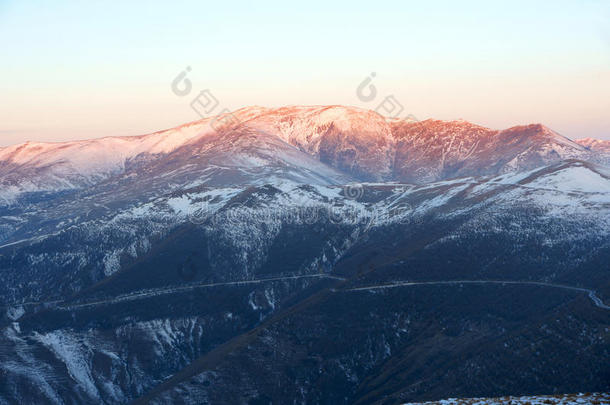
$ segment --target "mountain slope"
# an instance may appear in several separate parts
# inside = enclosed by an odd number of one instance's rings
[[[583,291],[553,285],[591,289],[604,304],[610,301],[610,277],[604,264],[609,258],[610,182],[604,168],[574,159],[525,172],[478,178],[464,178],[420,185],[365,183],[356,194],[341,185],[306,185],[282,179],[273,184],[227,188],[196,186],[122,206],[102,197],[111,209],[80,216],[46,237],[0,248],[1,292],[6,307],[0,337],[1,398],[33,402],[91,402],[126,403],[142,397],[158,403],[222,401],[245,402],[277,397],[282,403],[298,397],[304,402],[374,402],[390,396],[394,401],[423,400],[458,395],[466,397],[541,392],[607,389],[608,312]],[[85,201],[65,209],[65,202],[45,208],[48,219],[66,215]],[[462,283],[458,280],[495,281],[491,284]]]
[[[579,139],[575,141],[575,142],[592,150],[602,152],[606,154],[610,154],[610,140],[602,140],[591,138],[582,138],[584,139]]]
[[[147,172],[159,176],[175,176],[177,172],[207,173],[204,180],[216,185],[229,185],[236,177],[241,182],[250,181],[248,177],[257,166],[271,168],[280,176],[283,168],[300,167],[296,172],[288,168],[287,178],[308,182],[338,183],[353,179],[361,181],[392,181],[420,183],[464,176],[478,176],[530,169],[568,158],[605,162],[605,150],[588,141],[587,147],[571,141],[538,124],[496,131],[461,121],[446,122],[431,120],[416,122],[385,119],[375,112],[342,106],[316,106],[312,107],[287,107],[276,109],[249,107],[218,117],[210,118],[152,134],[134,137],[114,137],[56,144],[30,143],[0,149],[0,198],[8,204],[24,193],[80,190],[127,173]],[[240,175],[240,164],[248,174]],[[219,166],[223,174],[214,174]]]
[[[610,140],[602,140],[591,138],[585,138],[574,141],[577,143],[585,147],[594,152],[596,162],[609,166],[610,164]]]
[[[486,175],[531,169],[568,158],[588,159],[593,156],[583,147],[539,124],[515,127],[502,131],[491,130],[462,121],[447,122],[431,120],[414,123],[394,123],[393,133],[397,141],[397,147],[395,167],[396,177],[405,182],[433,181],[457,177]]]
[[[0,207],[0,403],[296,403],[396,403],[453,397],[473,397],[609,390],[610,306],[610,169],[597,164],[601,155],[590,146],[572,142],[540,124],[495,131],[465,122],[386,120],[373,112],[342,106],[273,108],[251,107],[234,112],[232,123],[209,119],[151,135],[54,144],[30,144],[0,149],[0,195],[9,203]]]

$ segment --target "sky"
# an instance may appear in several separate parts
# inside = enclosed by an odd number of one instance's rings
[[[540,1],[315,1],[127,1],[0,1],[0,147],[27,141],[58,141],[120,135],[139,135],[175,126],[200,118],[190,104],[205,89],[219,102],[212,114],[251,105],[269,106],[342,104],[374,109],[387,97],[392,95],[404,108],[404,115],[411,114],[419,119],[463,119],[497,129],[539,121],[569,138],[595,137],[610,140],[610,0]],[[376,93],[376,97],[359,97],[358,87],[368,78]]]

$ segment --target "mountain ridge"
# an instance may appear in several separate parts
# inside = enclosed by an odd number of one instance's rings
[[[504,130],[494,130],[462,120],[448,121],[430,119],[422,121],[388,119],[373,111],[354,107],[334,105],[328,106],[246,107],[220,116],[210,117],[146,135],[101,138],[57,143],[31,142],[0,148],[0,200],[10,203],[25,193],[52,192],[85,188],[117,176],[124,177],[135,169],[153,174],[165,177],[164,166],[180,170],[209,171],[212,154],[240,157],[232,160],[222,171],[235,173],[245,168],[274,172],[281,177],[281,172],[296,167],[304,182],[311,178],[306,172],[321,171],[330,183],[350,181],[392,181],[418,183],[468,176],[489,175],[530,169],[565,159],[574,158],[606,164],[610,161],[610,149],[603,149],[604,141],[592,140],[576,142],[562,136],[541,124],[515,126]],[[232,179],[223,175],[212,182],[227,182]],[[266,143],[269,149],[261,155],[260,142]],[[177,167],[175,163],[179,155],[185,166]],[[210,155],[208,160],[201,160],[202,153]],[[250,180],[255,182],[263,174],[257,174]],[[247,174],[238,181],[249,182]],[[321,164],[313,164],[312,158]],[[235,144],[239,150],[231,149]]]
[[[129,162],[126,171],[74,192],[54,195],[7,209],[0,208],[0,376],[0,402],[55,403],[131,403],[138,400],[159,403],[269,403],[268,397],[285,403],[301,397],[303,403],[400,403],[458,396],[471,397],[544,392],[607,391],[610,287],[607,265],[610,254],[610,169],[588,161],[564,158],[533,169],[412,184],[378,182],[350,184],[344,173],[323,171],[334,169],[264,128],[243,127],[196,136],[170,154]],[[448,166],[464,157],[446,147]],[[474,147],[475,163],[487,155]]]

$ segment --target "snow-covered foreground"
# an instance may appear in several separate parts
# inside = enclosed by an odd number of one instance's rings
[[[526,405],[538,405],[555,404],[559,405],[594,404],[610,404],[610,393],[588,393],[584,394],[579,394],[558,395],[548,396],[533,396],[489,398],[451,399],[421,403],[409,403],[404,405],[462,405],[493,405],[497,404]]]

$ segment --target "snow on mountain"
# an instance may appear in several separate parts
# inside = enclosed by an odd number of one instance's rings
[[[0,201],[12,202],[25,192],[72,190],[49,198],[22,198],[17,206],[0,207],[0,320],[0,369],[6,390],[0,390],[0,402],[51,403],[128,403],[149,394],[187,395],[182,402],[204,403],[208,391],[236,403],[258,403],[283,380],[281,402],[301,396],[304,402],[338,402],[363,388],[384,395],[408,379],[412,399],[451,395],[453,381],[479,382],[463,395],[477,395],[493,385],[486,378],[499,370],[519,377],[491,394],[534,380],[532,392],[549,392],[562,381],[582,380],[595,391],[603,379],[604,319],[592,288],[599,284],[601,298],[607,297],[607,249],[610,230],[610,169],[598,165],[601,147],[594,140],[574,142],[537,123],[498,131],[461,121],[390,121],[371,111],[339,106],[277,108],[250,107],[232,112],[233,122],[220,125],[214,117],[148,135],[59,143],[27,143],[0,149]],[[417,279],[445,282],[421,292],[377,291],[377,286]],[[421,363],[446,376],[436,387],[420,380]],[[555,401],[566,404],[608,400],[596,394]],[[545,294],[541,290],[556,284],[582,298]],[[495,284],[510,280],[530,280],[527,292]],[[510,398],[511,403],[548,403],[558,397]],[[501,399],[446,400],[439,403],[503,403]],[[458,280],[485,281],[476,294],[468,295],[471,285]],[[442,360],[448,356],[467,359],[468,368]],[[431,336],[451,351],[444,354],[429,344]],[[480,357],[471,347],[483,345],[494,350]],[[522,368],[506,372],[503,358]],[[367,288],[366,296],[341,285]],[[333,389],[324,397],[319,396],[331,380]],[[395,377],[379,385],[379,375]],[[297,373],[276,372],[297,367]],[[216,355],[229,347],[231,355]]]
[[[610,177],[607,176],[602,168],[589,163],[575,160],[570,160],[565,162],[534,170],[519,178],[514,179],[512,190],[506,192],[496,197],[503,205],[516,204],[525,205],[530,204],[543,210],[547,216],[555,217],[590,218],[595,218],[600,229],[606,232],[610,231]],[[508,183],[507,178],[504,183]],[[493,178],[490,183],[494,182]]]
[[[443,400],[418,403],[408,403],[403,405],[510,405],[569,405],[592,404],[610,404],[610,394],[606,393],[581,393],[579,394],[549,395],[517,396],[510,396],[494,398],[476,398],[462,399],[454,398]]]
[[[393,133],[397,141],[395,165],[396,176],[399,180],[409,182],[424,182],[456,177],[486,175],[526,170],[569,158],[590,159],[592,154],[584,147],[560,135],[540,124],[513,127],[502,131],[493,130],[463,121],[449,121],[427,120],[422,122],[412,123],[394,123]]]
[[[558,172],[554,172],[542,175],[527,183],[528,187],[534,187],[550,189],[566,192],[575,192],[607,194],[610,199],[610,179],[601,172],[597,171],[589,165],[583,162],[573,162]]]
[[[558,134],[547,127],[540,124],[534,124],[532,125],[515,127],[499,132],[497,138],[498,153],[502,154],[505,151],[511,154],[516,155],[506,165],[503,171],[510,171],[515,170],[528,169],[561,160],[575,158],[586,158],[589,154],[585,148],[569,139]]]
[[[597,151],[610,154],[610,140],[602,140],[588,137],[586,138],[575,140],[575,142],[594,151]]]
[[[342,106],[317,106],[313,107],[287,107],[268,111],[244,123],[249,127],[258,130],[277,135],[287,142],[311,154],[323,162],[357,177],[372,180],[379,180],[390,177],[394,151],[394,141],[390,127],[382,116],[372,111]]]
[[[591,138],[585,138],[574,141],[577,143],[585,147],[593,153],[594,153],[595,157],[594,161],[603,165],[610,166],[610,140],[603,140]]]
[[[446,180],[420,185],[385,183],[364,183],[354,197],[340,184],[302,184],[312,179],[287,179],[288,172],[306,175],[304,168],[320,162],[276,136],[244,128],[192,138],[162,159],[145,163],[135,181],[124,186],[133,194],[121,194],[122,184],[111,183],[112,193],[96,186],[86,189],[86,194],[32,204],[35,216],[29,218],[31,239],[0,249],[1,293],[9,322],[0,333],[3,374],[15,389],[7,398],[25,398],[23,393],[42,391],[37,398],[61,398],[72,394],[80,402],[129,403],[207,353],[214,328],[234,328],[235,322],[252,318],[255,325],[283,305],[281,290],[288,298],[302,292],[283,278],[274,289],[258,279],[293,276],[306,277],[333,275],[334,266],[376,242],[384,253],[396,240],[417,230],[424,240],[429,231],[445,223],[442,237],[430,239],[421,250],[458,251],[456,257],[475,257],[496,252],[511,257],[518,255],[498,248],[478,249],[477,241],[495,240],[487,236],[502,235],[529,246],[556,247],[563,256],[565,244],[581,238],[585,243],[574,244],[588,250],[606,243],[610,229],[610,180],[603,168],[574,159],[518,173]],[[84,291],[85,302],[101,303],[99,307],[61,306],[39,314],[36,302],[61,300]],[[177,265],[188,258],[189,251],[200,252],[198,280],[190,280]],[[271,184],[222,186],[222,178],[235,175]],[[575,269],[583,255],[578,250],[560,258],[565,268]],[[532,279],[555,283],[559,265],[549,266],[553,274],[532,273]],[[143,198],[140,187],[148,188],[153,178],[159,181],[154,198]],[[384,344],[373,352],[382,353],[381,362],[399,351]],[[180,189],[181,175],[192,182],[204,180],[204,184]],[[215,175],[200,180],[198,170],[214,166]],[[382,332],[389,337],[398,330],[394,318]],[[203,308],[190,308],[192,303],[207,304],[216,311],[209,317]],[[99,326],[100,310],[115,317]],[[108,210],[92,211],[93,203],[106,205]],[[134,263],[143,261],[142,273],[134,272]],[[391,280],[372,278],[373,286]],[[368,276],[376,278],[384,263]],[[180,305],[189,306],[191,312],[180,312]],[[264,177],[250,177],[262,168]],[[238,286],[244,290],[244,296],[234,294]],[[87,292],[92,283],[101,289]],[[482,272],[481,278],[499,278]],[[136,336],[138,344],[125,344]],[[359,296],[348,308],[362,302]],[[495,239],[501,246],[507,239]],[[378,303],[364,308],[380,308]],[[166,308],[170,315],[158,314]],[[342,366],[328,369],[350,370]]]
[[[420,122],[393,122],[393,133],[396,140],[396,155],[394,169],[396,177],[404,182],[423,182],[440,180],[446,177],[447,173],[453,172],[472,161],[471,166],[482,159],[479,155],[484,154],[493,144],[493,137],[498,132],[463,121],[451,121],[427,120]]]
[[[514,127],[500,132],[463,121],[448,121],[428,120],[421,122],[388,120],[373,111],[341,106],[294,106],[278,108],[247,107],[218,118],[209,118],[151,134],[131,137],[116,137],[61,143],[39,143],[29,142],[0,149],[0,200],[9,204],[25,192],[73,190],[101,184],[111,178],[118,182],[128,178],[143,184],[148,181],[183,186],[190,184],[227,185],[237,183],[261,184],[264,179],[282,179],[318,184],[333,184],[351,181],[391,181],[419,183],[469,176],[493,175],[536,168],[559,161],[573,158],[598,162],[604,143],[589,141],[576,143],[539,124]]]
[[[264,172],[255,185],[251,182],[240,183],[237,176],[247,174],[217,168],[216,177],[231,176],[232,187],[225,187],[221,182],[214,184],[207,182],[188,188],[167,189],[167,179],[150,176],[160,182],[152,186],[157,195],[144,198],[141,187],[150,188],[152,183],[137,179],[112,193],[85,194],[75,199],[66,197],[67,201],[33,206],[31,213],[18,222],[0,216],[6,229],[0,241],[1,246],[27,240],[38,243],[41,234],[53,237],[66,229],[84,226],[92,236],[109,232],[124,246],[108,249],[119,255],[128,248],[135,252],[140,248],[130,248],[138,241],[128,242],[129,238],[136,234],[140,238],[151,231],[161,233],[175,225],[186,222],[201,224],[209,220],[215,223],[226,223],[226,210],[240,219],[238,223],[252,223],[248,218],[262,218],[261,229],[272,223],[277,223],[307,207],[322,207],[322,211],[316,213],[316,218],[329,217],[335,222],[346,221],[375,228],[432,214],[452,216],[489,206],[495,210],[509,212],[518,206],[536,209],[547,217],[564,218],[587,218],[597,223],[596,227],[602,230],[610,231],[610,178],[604,168],[585,162],[573,160],[518,173],[509,173],[498,176],[461,178],[418,185],[386,183],[361,183],[354,199],[345,185],[321,182],[316,185],[304,185],[303,181],[311,181],[317,179],[286,176],[286,168],[280,173]],[[226,237],[245,247],[254,237],[253,228],[234,225],[231,229],[236,235]],[[270,193],[269,197],[252,206],[237,195],[247,195]],[[116,270],[109,255],[104,272],[111,274]],[[133,224],[145,224],[143,231],[136,231]],[[118,234],[126,234],[124,239],[118,238]]]
[[[94,184],[116,174],[123,173],[130,160],[138,156],[154,156],[169,153],[195,136],[211,132],[210,120],[203,120],[198,122],[186,124],[179,127],[142,136],[120,137],[111,137],[89,140],[59,143],[43,143],[29,142],[4,148],[0,152],[0,199],[10,200],[21,193],[31,191],[54,191],[79,188]]]

